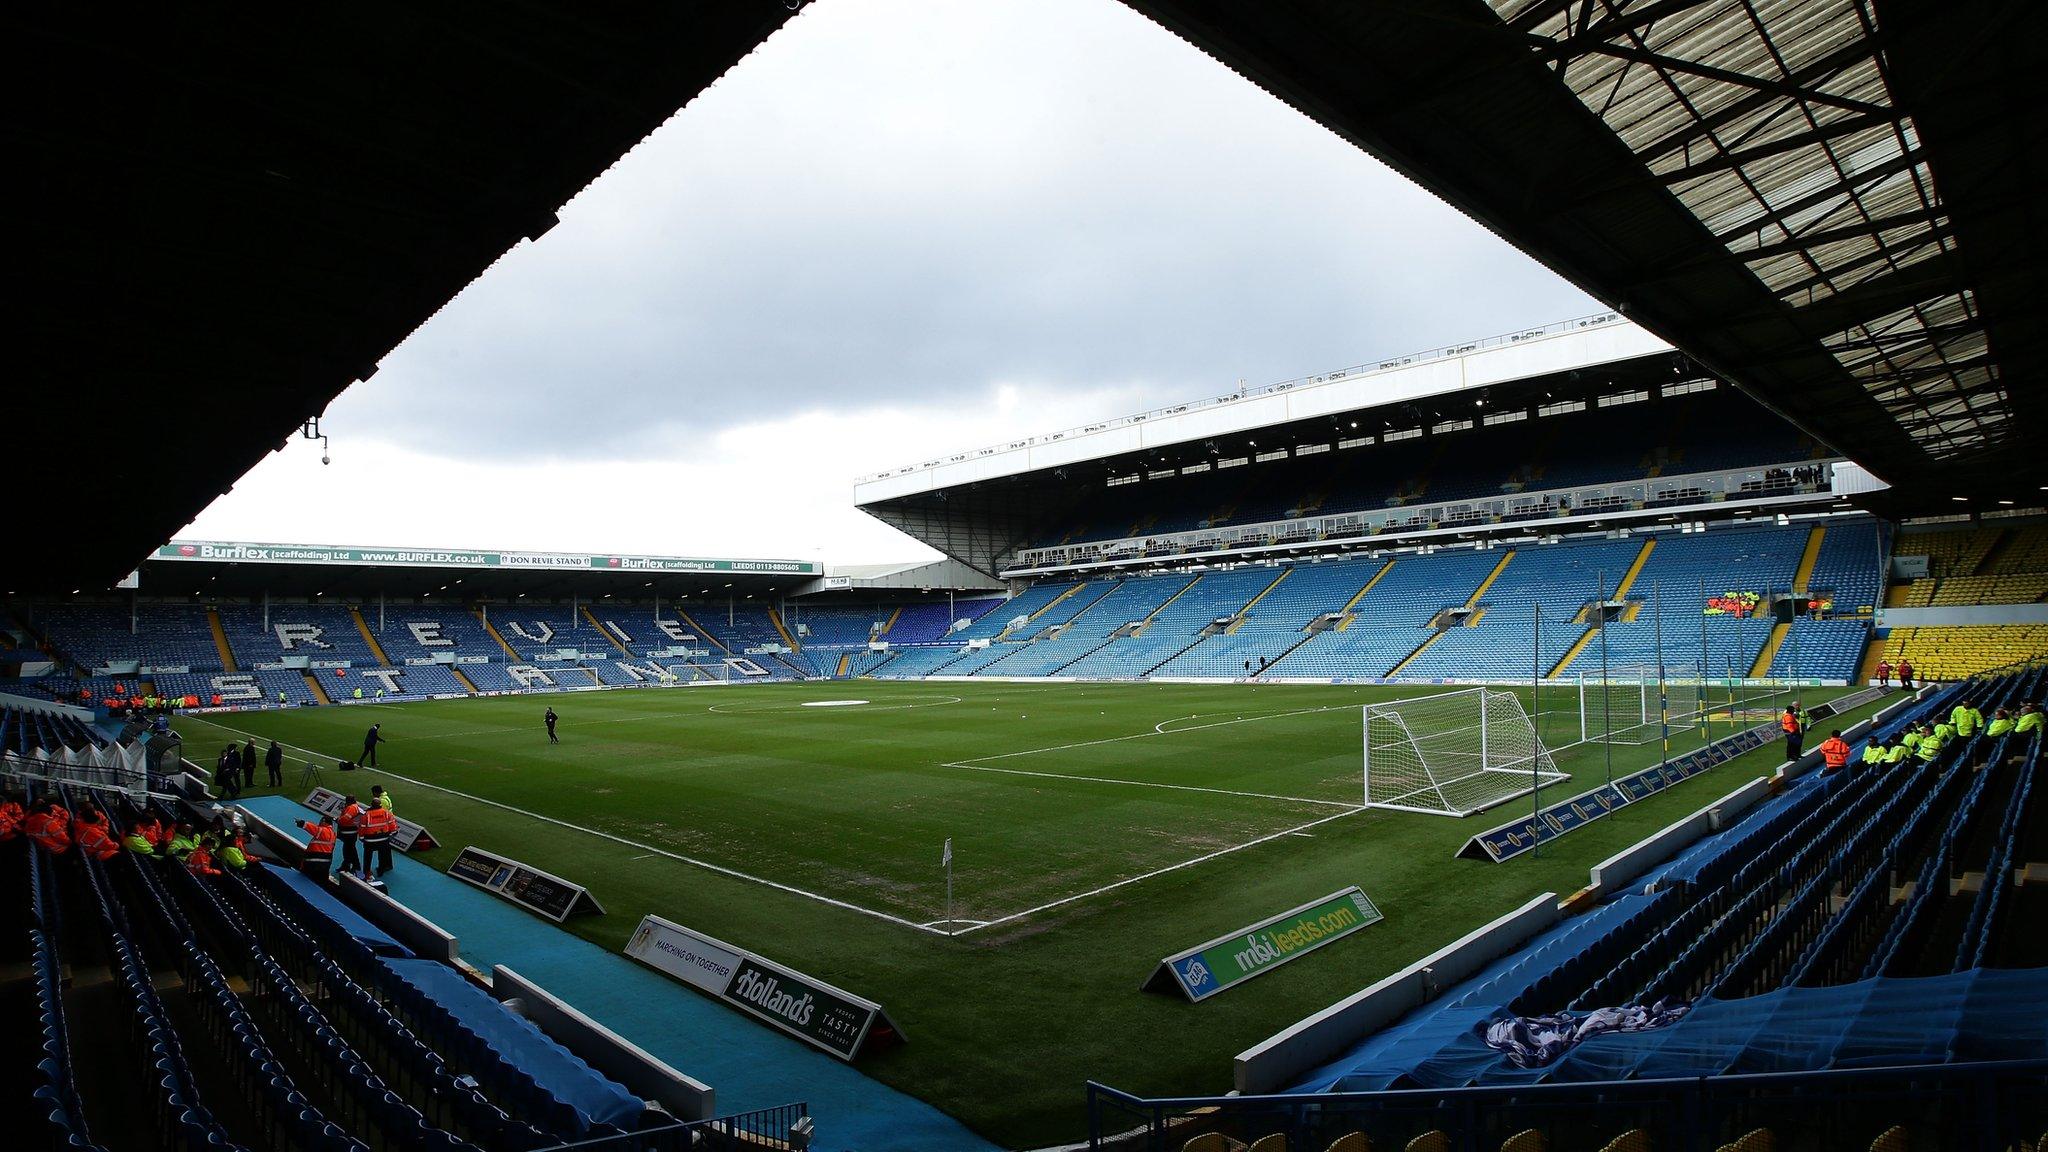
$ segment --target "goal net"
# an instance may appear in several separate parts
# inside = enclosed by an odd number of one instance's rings
[[[1364,706],[1363,727],[1365,801],[1367,806],[1463,817],[1529,793],[1541,785],[1566,779],[1542,745],[1522,703],[1511,691],[1477,688]]]
[[[1613,669],[1605,672],[1583,672],[1579,677],[1582,740],[1637,746],[1661,741],[1665,732],[1696,729],[1704,713],[1702,680],[1694,670],[1667,668],[1662,671],[1653,667]]]

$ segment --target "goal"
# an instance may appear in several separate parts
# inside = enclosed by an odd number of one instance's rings
[[[1366,806],[1452,816],[1466,816],[1534,791],[1537,787],[1569,778],[1555,767],[1520,700],[1512,692],[1487,688],[1473,688],[1363,707],[1364,792]]]
[[[1659,743],[1666,732],[1697,728],[1704,713],[1702,679],[1690,668],[1666,668],[1660,673],[1655,667],[1632,667],[1599,672],[1582,672],[1578,678],[1582,741],[1632,745]]]

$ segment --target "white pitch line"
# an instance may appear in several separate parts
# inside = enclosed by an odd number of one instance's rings
[[[1163,731],[1156,727],[1152,731],[973,758],[957,763],[964,764],[977,764],[988,761],[1089,747],[1167,735],[1174,735],[1220,727],[1271,719],[1335,711],[1352,711],[1362,706],[1354,704],[1311,708],[1244,717]]]
[[[738,870],[507,804],[403,775],[381,768],[373,770],[387,777],[597,837],[733,878],[747,881],[910,928],[946,935],[903,918]],[[236,729],[202,717],[189,718],[238,735],[254,738],[256,734]],[[280,745],[327,760],[335,759],[297,745]],[[313,762],[302,756],[288,757],[302,763]]]
[[[1360,705],[1336,705],[1264,714],[1163,731],[1154,731],[945,763],[941,767],[1102,783],[1232,795],[1238,797],[1342,807],[1343,811],[1288,829],[1018,912],[949,932],[928,925],[967,922],[962,920],[919,923],[852,903],[499,802],[376,768],[392,778],[640,849],[727,876],[748,881],[917,930],[952,937],[1003,924],[1224,856],[1367,810],[1364,806],[1343,802],[1144,781],[1057,774],[987,766],[987,761],[1170,735],[1263,720],[1354,709]],[[189,718],[244,736],[255,735],[197,716]],[[322,755],[294,745],[284,745],[315,756]],[[302,763],[309,762],[303,757],[291,757]]]
[[[1345,810],[1296,827],[1269,834],[1250,841],[1128,878],[1084,892],[1068,896],[978,925],[948,933],[952,936],[964,935],[1017,920],[1173,872],[1195,866],[1231,854],[1368,810],[1365,806],[1352,806]]]
[[[510,734],[540,730],[528,725],[514,725],[485,729],[476,729],[458,732],[438,733],[406,737],[407,742],[440,739]],[[578,721],[576,727],[632,722],[647,720],[672,719],[676,713],[653,713],[649,714],[637,714],[593,720]]]
[[[971,761],[941,763],[946,768],[1091,783],[1143,787],[1201,793],[1229,795],[1236,797],[1347,808],[1356,806],[1347,801],[1335,801],[1210,787],[1104,777],[1098,777],[989,766]]]

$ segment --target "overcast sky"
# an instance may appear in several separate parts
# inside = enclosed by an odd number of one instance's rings
[[[180,534],[199,538],[877,561],[934,554],[852,508],[853,475],[1120,414],[1600,310],[1594,302],[1451,209],[1116,0],[819,0],[564,208],[553,231],[512,251],[329,408],[332,466],[308,443],[271,456]]]

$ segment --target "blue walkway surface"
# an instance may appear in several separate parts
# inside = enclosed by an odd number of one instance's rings
[[[388,879],[390,894],[456,936],[463,959],[482,970],[504,964],[681,1071],[714,1087],[719,1111],[726,1114],[803,1100],[818,1127],[813,1147],[821,1152],[997,1152],[997,1147],[929,1105],[867,1077],[853,1067],[773,1030],[629,959],[573,935],[509,903],[401,855]],[[285,830],[309,811],[287,797],[265,796],[239,801],[244,807]]]

